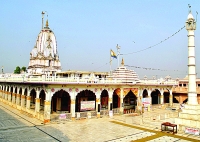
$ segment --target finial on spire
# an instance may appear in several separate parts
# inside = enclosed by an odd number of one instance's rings
[[[50,26],[48,24],[48,18],[46,21],[46,27]]]
[[[188,5],[189,9],[189,13],[191,13],[191,7],[189,3]]]
[[[45,12],[42,11],[41,15],[42,13],[42,30],[43,28],[43,21]]]
[[[122,58],[121,66],[124,66],[124,59]]]

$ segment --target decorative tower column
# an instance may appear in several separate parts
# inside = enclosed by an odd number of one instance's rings
[[[189,80],[188,85],[188,104],[192,104],[193,105],[198,104],[197,100],[196,83],[196,77],[195,60],[195,51],[194,36],[194,32],[196,29],[196,23],[195,19],[194,19],[192,14],[191,11],[190,12],[186,21],[186,29],[188,32],[188,82]]]

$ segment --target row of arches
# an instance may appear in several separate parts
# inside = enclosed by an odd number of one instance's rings
[[[108,91],[104,89],[101,93],[99,102],[101,110],[106,109],[110,109],[119,108],[121,104],[122,103],[123,103],[123,107],[129,109],[135,109],[138,104],[138,94],[130,90],[129,91],[123,98],[121,101],[119,93],[117,93],[116,89],[114,90],[112,96],[110,104],[109,101],[109,95]],[[13,93],[18,93],[25,96],[23,101],[25,106],[27,101],[28,96],[30,96],[30,109],[35,109],[36,99],[37,98],[39,98],[40,102],[40,111],[44,111],[44,107],[46,98],[46,93],[43,88],[39,91],[37,89],[33,88],[29,92],[27,88],[21,89],[23,88],[11,87],[4,87],[0,86],[2,90],[10,92],[11,100],[13,99],[12,96]],[[71,106],[72,100],[69,92],[62,89],[61,90],[57,90],[50,98],[51,98],[51,113],[54,113],[60,111],[71,112]],[[87,89],[81,91],[76,95],[75,100],[75,112],[85,111],[89,111],[87,110],[83,110],[81,106],[81,103],[85,101],[93,101],[94,103],[93,108],[89,109],[92,110],[97,110],[97,97],[94,91],[88,90]],[[161,94],[159,90],[157,89],[151,91],[151,94],[148,94],[147,88],[142,91],[142,98],[151,97],[151,101],[152,105],[161,103]],[[169,103],[169,95],[170,95],[169,91],[164,91],[163,96],[163,103]],[[178,102],[175,97],[174,99],[173,97],[173,103],[178,103]],[[22,100],[20,99],[23,97],[19,97],[18,103],[19,105]],[[13,102],[16,102],[17,98],[15,97]],[[38,94],[37,96],[37,92],[40,92]]]

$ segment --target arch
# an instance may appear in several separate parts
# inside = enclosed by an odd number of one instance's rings
[[[113,109],[121,107],[120,106],[120,98],[116,92],[119,92],[119,89],[117,89],[113,92],[113,96],[111,97],[113,97],[112,101],[113,107]]]
[[[13,90],[13,86],[12,85],[10,90],[11,92],[11,100],[9,101],[12,101]]]
[[[183,102],[183,103],[187,103],[188,102],[188,98],[186,98]]]
[[[164,103],[169,103],[170,96],[170,92],[167,88],[164,92]],[[172,102],[173,100],[173,103],[179,103],[179,95],[175,94],[172,94],[173,98]]]
[[[100,96],[101,102],[101,109],[108,109],[108,101],[109,97],[108,92],[107,90],[103,90]]]
[[[151,95],[152,101],[151,99],[152,105],[155,104],[160,104],[160,96],[161,94],[159,90],[157,89],[156,89],[152,91]]]
[[[20,86],[19,93],[20,95],[19,100],[19,104],[21,104],[21,98],[22,92],[22,88]]]
[[[78,112],[83,111],[87,111],[96,110],[96,97],[95,93],[89,90],[85,90],[81,91],[81,92],[77,94],[76,99],[75,111]],[[86,103],[83,101],[88,101],[88,103],[91,103],[92,107],[90,108],[84,107],[82,106],[81,108],[81,102],[82,102]]]
[[[30,107],[31,109],[35,109],[35,105],[36,93],[35,89],[32,89],[30,93],[30,98],[31,96],[30,101]]]
[[[44,109],[44,103],[46,95],[44,90],[42,89],[40,92],[39,96],[40,100],[40,111],[43,111]]]
[[[28,89],[26,87],[24,90],[24,96],[25,94],[24,101],[24,105],[26,108],[27,99]]]
[[[9,92],[9,86],[7,86],[7,92]]]
[[[148,91],[145,89],[144,89],[142,94],[143,98],[148,98]]]
[[[197,94],[197,101],[199,105],[200,103],[200,94]]]
[[[69,94],[69,93],[62,89],[54,93],[53,97],[52,95],[51,104],[51,112],[53,113],[57,112],[58,113],[63,113],[63,111],[69,113],[70,113],[71,99],[70,95]]]
[[[164,99],[163,97],[164,100],[163,103],[169,103],[169,99],[170,93],[168,89],[166,89],[167,90],[164,90],[163,95]]]
[[[15,93],[17,93],[17,87],[15,87],[14,92]]]
[[[126,96],[125,96],[123,100],[124,106],[124,111],[131,110],[129,109],[134,109],[134,111],[137,105],[137,98],[135,94],[131,91],[130,90]]]

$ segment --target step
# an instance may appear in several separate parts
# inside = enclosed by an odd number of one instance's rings
[[[183,113],[194,114],[199,114],[200,116],[200,109],[193,109],[183,108],[182,111]]]
[[[200,110],[200,105],[199,104],[195,105],[191,105],[185,104],[184,107],[186,109],[196,110]]]
[[[191,120],[199,120],[200,122],[200,114],[192,114],[181,112],[179,114],[179,118],[181,118]]]
[[[175,124],[184,126],[189,127],[196,128],[200,128],[200,120],[192,120],[181,118],[175,118]]]

